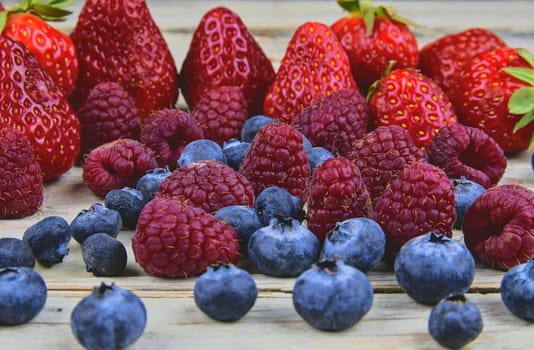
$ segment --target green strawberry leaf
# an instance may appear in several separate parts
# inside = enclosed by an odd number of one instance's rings
[[[514,114],[524,114],[529,112],[534,111],[534,87],[527,87],[516,90],[511,97],[508,103],[508,107],[510,112]]]
[[[534,148],[534,132],[531,137],[529,148],[529,150],[533,150]]]
[[[532,54],[529,50],[522,48],[517,49],[517,50],[519,54],[524,60],[528,62],[530,66],[534,68],[534,54]]]
[[[533,86],[534,86],[534,69],[515,67],[507,67],[509,68],[504,68],[503,71],[518,79],[523,81]]]
[[[65,7],[70,5],[74,3],[76,1],[74,0],[52,0],[48,2],[48,6],[49,5],[56,7]]]
[[[5,27],[6,23],[7,23],[7,19],[8,11],[3,11],[1,12],[0,13],[0,32],[2,32]]]
[[[345,10],[351,13],[356,13],[361,12],[361,8],[360,5],[359,0],[337,0],[338,5]]]
[[[523,115],[523,116],[516,124],[514,128],[513,132],[515,132],[525,127],[534,121],[534,110],[532,110]]]
[[[36,15],[46,20],[53,21],[60,21],[64,20],[66,16],[72,13],[72,11],[52,6],[48,4],[34,3],[31,8],[31,12]]]

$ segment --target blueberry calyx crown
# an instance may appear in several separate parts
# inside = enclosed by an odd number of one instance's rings
[[[115,284],[114,282],[109,285],[104,282],[102,282],[100,286],[94,287],[93,292],[93,296],[97,298],[102,298],[107,294],[114,290],[115,286]]]
[[[315,266],[322,271],[326,273],[333,274],[337,273],[338,269],[337,259],[333,258],[335,259],[324,259],[319,261],[315,263]]]
[[[429,241],[433,243],[440,243],[444,244],[448,242],[450,239],[446,236],[445,235],[434,232],[430,232],[430,234]]]
[[[285,228],[289,228],[293,227],[293,218],[279,214],[274,213],[273,217],[275,220],[275,224],[272,226],[277,226],[279,227],[284,231]]]
[[[230,265],[229,264],[220,262],[221,263],[215,263],[210,265],[209,268],[210,268],[214,271],[216,271],[223,268],[229,269],[230,267]]]
[[[466,298],[464,294],[452,294],[447,297],[446,296],[446,300],[451,302],[458,303],[464,303],[466,302]]]

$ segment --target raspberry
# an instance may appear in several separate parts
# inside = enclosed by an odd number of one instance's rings
[[[77,112],[77,115],[80,122],[81,132],[81,156],[88,153],[93,149],[103,144],[122,138],[138,139],[140,131],[140,118],[137,112],[133,98],[126,92],[120,84],[113,82],[104,82],[96,85],[90,92],[87,98]]]
[[[120,139],[102,145],[96,148],[89,153],[84,161],[82,178],[86,186],[97,195],[104,197],[110,190],[126,187],[135,188],[137,181],[149,170],[157,167],[158,165],[150,149],[138,141],[130,139]]]
[[[458,178],[465,177],[479,184],[485,188],[492,186],[498,183],[505,171],[507,165],[507,161],[503,151],[496,141],[480,129],[473,127],[465,126],[459,123],[457,123],[441,128],[432,141],[427,152],[429,162],[443,169],[449,178]]]
[[[314,146],[322,146],[334,154],[338,154],[346,157],[351,148],[351,145],[366,134],[368,122],[368,109],[365,99],[361,93],[353,89],[342,89],[325,96],[318,100],[298,114],[293,121],[296,128],[300,131],[312,142]]]
[[[190,163],[177,169],[168,177],[163,181],[156,193],[156,197],[160,197],[178,200],[184,204],[196,206],[211,214],[224,207],[231,205],[244,205],[249,207],[253,207],[255,197],[253,188],[246,178],[225,164],[221,162],[213,160],[207,160]]]
[[[185,205],[176,200],[157,197],[145,206],[140,216],[135,234],[132,239],[132,247],[136,260],[145,271],[153,276],[168,277],[190,277],[202,273],[209,265],[217,263],[230,263],[235,264],[239,259],[239,245],[236,232],[232,227],[197,207]]]
[[[222,146],[224,142],[233,138],[239,138],[242,126],[248,118],[247,102],[241,88],[237,86],[221,86],[213,88],[200,98],[193,111],[192,115],[201,127],[206,138],[214,141]]]
[[[308,228],[323,242],[327,233],[333,229],[337,222],[354,217],[367,217],[370,211],[370,199],[369,194],[364,184],[358,169],[351,161],[343,157],[337,157],[328,159],[317,167],[313,174],[310,184],[310,192],[308,204],[307,221]]]
[[[493,268],[507,270],[514,266],[524,263],[534,254],[534,192],[520,185],[505,184],[489,188],[479,196],[465,214],[463,226],[464,240],[466,245],[473,254],[476,260]]]
[[[186,145],[190,142],[204,138],[204,133],[193,117],[186,112],[176,109],[162,109],[151,114],[146,118],[141,133],[141,142],[154,151],[156,159],[160,167],[168,167],[172,169],[176,168],[177,161]]]
[[[43,200],[43,185],[40,165],[35,156],[31,145],[27,138],[18,131],[10,128],[1,128],[0,134],[0,219],[25,217],[33,214],[41,207]]]
[[[408,166],[416,162],[425,161],[425,154],[420,148],[416,146],[411,137],[406,130],[399,126],[395,125],[381,126],[370,132],[354,144],[348,158],[352,160],[360,170],[361,175],[373,202],[379,197],[390,182]]]
[[[411,165],[398,176],[384,191],[377,201],[369,217],[381,225],[386,235],[386,245],[385,260],[392,262],[396,254],[405,243],[412,238],[431,231],[451,237],[453,225],[455,221],[455,205],[454,190],[452,182],[440,168],[424,162],[419,162]]]
[[[304,149],[303,138],[302,134],[292,127],[280,122],[269,124],[260,129],[251,143],[250,149],[244,159],[240,169],[240,173],[247,177],[254,189],[256,195],[266,188],[272,186],[277,186],[285,189],[290,193],[300,198],[302,202],[306,202],[310,173],[310,167],[307,155]]]

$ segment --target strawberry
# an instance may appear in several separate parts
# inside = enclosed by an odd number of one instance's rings
[[[469,28],[469,29],[456,33],[443,36],[425,45],[419,52],[419,62],[418,67],[422,73],[430,78],[440,85],[445,92],[449,91],[453,80],[453,76],[457,74],[463,65],[479,53],[505,45],[504,41],[494,33],[487,29],[483,28]]]
[[[151,15],[145,0],[133,1],[122,0],[112,1],[88,0],[83,6],[71,36],[79,57],[79,72],[76,88],[71,99],[73,106],[78,107],[85,99],[93,87],[100,82],[119,82],[134,99],[142,122],[149,113],[158,109],[174,107],[178,98],[178,73],[172,55],[162,34]]]
[[[72,12],[62,8],[75,1],[70,0],[58,1],[51,1],[46,4],[36,0],[27,0],[0,13],[4,19],[0,21],[0,32],[14,40],[19,41],[27,47],[29,51],[33,53],[39,62],[53,79],[65,96],[68,97],[74,90],[78,73],[78,60],[76,50],[69,35],[49,25],[46,21],[61,21]]]
[[[381,6],[372,6],[371,1],[347,0],[338,0],[338,4],[350,14],[341,18],[332,25],[333,30],[348,54],[351,66],[352,73],[359,87],[365,93],[374,82],[380,78],[393,61],[395,69],[416,67],[418,63],[418,43],[408,24],[413,25],[415,24],[396,15],[392,8]]]
[[[275,80],[268,90],[264,103],[264,113],[270,117],[291,124],[295,116],[316,99],[343,88],[358,89],[350,71],[350,66],[347,54],[330,28],[324,24],[316,22],[307,22],[297,28],[290,41],[276,74]]]
[[[370,93],[369,106],[371,117],[376,125],[399,125],[408,131],[417,146],[425,150],[441,127],[457,122],[457,118],[448,97],[435,82],[413,69],[398,69],[392,71],[379,80]]]
[[[38,62],[33,54],[28,51],[24,45],[4,35],[0,35],[0,55],[2,63],[0,69],[0,114],[2,118],[2,126],[7,126],[18,129],[27,137],[40,164],[44,181],[49,181],[61,175],[72,167],[78,155],[80,148],[80,126],[77,118],[63,94],[50,76]]]
[[[534,79],[534,55],[525,50],[518,50],[506,46],[502,46],[493,50],[482,52],[464,65],[454,80],[449,95],[461,123],[481,129],[494,139],[506,153],[522,151],[534,144]]]
[[[195,109],[199,99],[215,86],[238,86],[245,97],[248,105],[248,115],[254,115],[262,112],[262,104],[267,89],[273,82],[275,73],[272,64],[240,18],[236,13],[224,7],[217,7],[205,13],[194,33],[187,54],[180,71],[180,88],[190,109]]]

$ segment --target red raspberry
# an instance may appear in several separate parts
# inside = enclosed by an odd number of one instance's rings
[[[96,85],[90,92],[87,98],[77,112],[78,119],[80,120],[81,134],[81,156],[85,155],[95,148],[103,144],[122,138],[138,139],[140,131],[140,118],[137,112],[134,99],[126,92],[120,84],[113,82],[104,82]]]
[[[311,141],[314,146],[322,146],[334,154],[346,156],[350,150],[353,143],[364,136],[367,132],[368,118],[368,109],[364,96],[356,90],[352,89],[341,89],[321,98],[310,106],[306,108],[294,118],[294,125],[300,131]]]
[[[310,173],[310,167],[307,155],[304,149],[303,138],[302,134],[292,127],[284,123],[278,122],[277,123],[269,124],[261,128],[252,141],[250,148],[241,165],[240,172],[249,180],[253,187],[256,195],[266,188],[272,186],[277,186],[285,189],[291,194],[300,198],[302,202],[306,202]]]
[[[359,169],[364,182],[370,194],[373,203],[382,193],[388,184],[408,166],[416,162],[425,161],[425,154],[420,148],[416,146],[411,137],[406,130],[399,126],[395,125],[381,126],[375,129],[354,144],[348,158],[352,160]]]
[[[31,145],[27,138],[16,129],[6,128],[1,128],[0,134],[0,219],[25,217],[33,214],[41,207],[43,200],[43,187],[41,170],[40,165],[35,156]]]
[[[193,117],[188,113],[178,109],[163,109],[150,114],[145,120],[141,133],[141,142],[154,151],[156,159],[160,167],[168,166],[171,170],[177,168],[177,161],[186,145],[192,141],[204,138],[204,133]]]
[[[463,176],[479,184],[485,188],[492,186],[498,183],[505,171],[507,164],[507,160],[502,149],[497,142],[483,131],[477,128],[467,126],[457,123],[442,128],[434,138],[429,147],[427,154],[429,162],[444,169],[449,178],[459,178]]]
[[[310,185],[310,191],[307,215],[307,227],[323,242],[328,232],[333,229],[336,223],[354,217],[367,217],[371,209],[369,193],[365,187],[358,168],[349,160],[343,157],[337,157],[328,159],[317,167],[313,173]]]
[[[132,247],[136,260],[145,271],[153,276],[168,277],[191,277],[202,273],[209,265],[217,263],[229,263],[236,264],[239,259],[239,245],[236,232],[232,227],[197,207],[184,205],[180,201],[158,197],[148,203],[140,214],[135,234],[132,239]]]
[[[250,207],[254,206],[255,195],[252,186],[246,178],[222,162],[213,160],[207,160],[190,163],[177,169],[162,182],[155,197],[171,198],[188,205],[192,205],[201,208],[207,212],[212,214],[224,207],[232,205],[244,205]]]
[[[157,167],[158,165],[150,149],[138,141],[130,139],[120,139],[100,146],[91,151],[87,156],[84,162],[82,178],[86,186],[97,195],[104,197],[110,190],[126,187],[130,187],[135,188],[138,179],[142,176],[149,170]]]
[[[455,201],[453,183],[440,168],[425,162],[419,162],[411,165],[390,183],[376,203],[371,213],[370,217],[381,225],[386,235],[386,245],[385,260],[392,262],[399,249],[410,239],[431,231],[451,237],[453,225],[455,221]]]
[[[479,196],[465,214],[463,226],[464,240],[466,245],[473,254],[476,260],[493,268],[507,270],[516,265],[524,263],[534,255],[534,192],[520,185],[505,184],[489,188]]]

